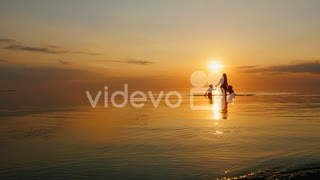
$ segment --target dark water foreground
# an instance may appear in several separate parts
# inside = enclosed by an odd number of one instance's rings
[[[183,96],[182,105],[175,109],[168,108],[163,99],[156,109],[149,100],[143,108],[137,109],[129,105],[121,109],[112,107],[104,108],[101,103],[93,110],[85,98],[79,105],[72,99],[57,102],[53,99],[49,101],[30,97],[35,103],[26,103],[17,91],[7,95],[3,91],[0,115],[0,141],[1,145],[0,154],[0,179],[182,179],[221,179],[225,178],[236,179],[320,179],[320,95],[316,94],[282,93],[254,93],[255,95],[236,97],[234,104],[228,104],[228,111],[221,111],[220,96],[214,97],[212,104],[203,96],[193,96],[196,105],[208,106],[209,110],[190,110],[190,96]],[[8,96],[15,96],[15,102],[9,101]]]

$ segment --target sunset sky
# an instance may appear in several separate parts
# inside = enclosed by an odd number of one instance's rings
[[[222,72],[226,72],[235,89],[242,90],[253,90],[258,89],[292,91],[296,89],[320,89],[320,10],[320,1],[316,0],[263,0],[259,1],[253,0],[240,1],[190,0],[120,0],[56,0],[52,1],[46,0],[1,0],[0,5],[0,77],[1,89],[21,89],[38,86],[43,87],[65,87],[72,86],[85,88],[90,85],[100,85],[106,83],[110,85],[125,82],[131,83],[135,86],[149,86],[190,87],[189,76],[196,70],[210,71],[208,64],[213,60],[218,60],[223,66]]]

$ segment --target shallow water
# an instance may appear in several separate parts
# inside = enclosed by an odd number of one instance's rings
[[[236,96],[234,104],[228,104],[228,111],[221,111],[221,96],[215,96],[211,105],[207,97],[183,95],[183,102],[178,108],[172,109],[162,100],[156,109],[149,99],[143,108],[137,109],[129,105],[121,109],[110,106],[106,109],[101,102],[93,110],[85,97],[82,104],[70,101],[59,104],[46,101],[34,100],[32,104],[4,101],[7,96],[20,96],[14,93],[9,95],[4,93],[0,94],[4,103],[1,104],[0,151],[0,179],[64,179],[68,178],[79,179],[117,179],[130,178],[167,179],[188,178],[192,179],[241,178],[249,177],[256,178],[282,179],[291,178],[320,178],[320,94],[244,92],[242,96]],[[190,98],[194,98],[195,104],[209,108],[206,110],[190,110]]]

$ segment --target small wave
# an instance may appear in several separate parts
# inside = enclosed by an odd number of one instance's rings
[[[239,94],[236,93],[235,96],[256,96],[257,94],[251,93],[247,93],[241,94],[243,93]]]
[[[0,90],[0,92],[14,92],[18,91],[13,89],[10,89],[6,90]]]
[[[275,172],[270,172],[270,170],[264,171],[253,172],[246,174],[234,177],[223,177],[223,179],[233,180],[242,179],[271,179],[269,180],[278,179],[320,179],[320,167],[318,166],[314,167],[307,167],[299,169],[288,170]]]
[[[236,93],[235,96],[256,96],[256,94],[250,93],[238,93],[240,94]],[[202,94],[187,94],[184,96],[205,96]],[[223,96],[220,94],[214,94],[211,96]]]
[[[320,95],[320,94],[303,94],[295,92],[239,92],[241,93],[236,93],[236,96],[306,96],[319,97]],[[192,94],[183,94],[186,96],[203,96],[203,94],[201,93],[196,93]],[[221,96],[221,94],[213,94],[213,96]]]
[[[253,93],[260,96],[280,96],[293,95],[297,95],[300,93],[294,92],[255,92],[257,93]]]

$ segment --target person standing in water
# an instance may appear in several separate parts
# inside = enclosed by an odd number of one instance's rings
[[[204,95],[204,96],[208,95],[208,98],[211,99],[212,97],[213,86],[214,85],[210,84],[208,89]]]
[[[224,72],[222,76],[222,77],[219,82],[216,86],[216,88],[219,84],[220,85],[220,89],[221,89],[224,101],[226,102],[226,97],[228,86],[227,76]]]
[[[228,93],[229,93],[227,97],[228,97],[228,98],[227,102],[230,103],[232,103],[235,97],[235,93],[232,86],[230,84],[228,87]]]

